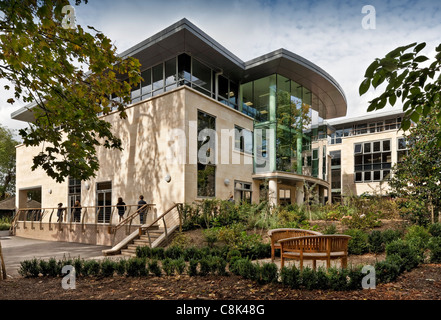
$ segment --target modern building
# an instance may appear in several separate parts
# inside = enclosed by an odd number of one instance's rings
[[[122,197],[127,204],[135,204],[140,193],[161,213],[175,203],[189,203],[208,198],[228,199],[232,193],[236,201],[241,200],[259,202],[262,197],[268,197],[272,203],[304,203],[304,184],[314,187],[323,203],[331,189],[331,166],[329,152],[338,149],[338,145],[328,145],[327,140],[313,140],[314,133],[327,126],[324,120],[346,116],[347,105],[343,90],[331,76],[312,62],[284,49],[274,51],[246,62],[237,57],[189,21],[183,19],[122,53],[122,57],[133,56],[141,61],[143,82],[132,90],[132,103],[127,106],[127,119],[121,120],[116,111],[103,117],[112,124],[114,132],[121,138],[123,151],[98,149],[100,168],[94,180],[80,181],[73,177],[61,184],[48,177],[41,169],[31,171],[32,159],[42,147],[17,146],[16,207],[24,207],[29,191],[41,193],[41,208],[54,208],[59,202],[71,208],[76,200],[81,200],[82,205],[96,208],[115,205],[118,197]],[[33,122],[32,105],[18,110],[11,115],[13,119]],[[111,213],[104,210],[91,220],[104,225],[110,223]]]
[[[326,122],[331,133],[326,139],[327,150],[331,159],[331,189],[333,201],[345,196],[368,194],[373,195],[387,195],[390,191],[387,181],[391,174],[392,167],[407,153],[407,148],[404,133],[400,128],[404,112],[399,110],[368,114],[361,117],[332,119]]]

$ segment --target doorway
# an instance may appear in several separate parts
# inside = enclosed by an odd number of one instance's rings
[[[97,183],[97,207],[98,219],[98,223],[110,223],[112,209],[111,204],[112,206],[112,185],[111,180],[107,182],[103,182]]]

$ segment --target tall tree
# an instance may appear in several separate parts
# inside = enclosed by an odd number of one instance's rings
[[[123,106],[130,102],[131,87],[141,81],[139,60],[132,58],[123,59],[116,54],[116,48],[104,34],[89,26],[87,31],[75,23],[74,11],[67,0],[2,0],[0,4],[0,77],[12,83],[4,88],[13,92],[13,97],[7,100],[12,104],[19,100],[28,103],[33,103],[32,111],[36,120],[27,128],[19,131],[25,146],[38,146],[45,142],[44,147],[40,153],[34,157],[32,169],[40,167],[50,176],[60,183],[69,176],[84,180],[94,176],[99,167],[96,151],[97,146],[102,146],[121,150],[121,140],[112,132],[110,124],[97,114],[107,114],[113,110],[117,110],[121,118],[127,118]],[[76,5],[80,4],[82,0],[76,0]],[[120,97],[113,101],[110,97]]]
[[[438,124],[441,124],[441,110],[440,106],[441,102],[440,98],[441,90],[441,44],[435,49],[436,53],[435,57],[432,62],[427,56],[419,54],[426,47],[426,43],[414,43],[396,48],[390,52],[383,58],[378,58],[370,64],[365,73],[365,78],[358,89],[361,96],[368,91],[370,87],[377,88],[383,83],[387,83],[387,85],[382,93],[369,102],[368,111],[383,109],[387,103],[394,106],[398,98],[402,100],[405,116],[400,127],[404,130],[410,129],[411,121],[418,123],[420,119],[424,120],[427,115],[431,114],[436,117]],[[438,146],[441,146],[441,131],[436,134]],[[431,112],[432,108],[436,112]]]
[[[428,216],[423,218],[435,222],[436,213],[441,210],[441,150],[437,145],[437,137],[441,133],[441,128],[435,116],[438,111],[435,107],[430,114],[421,119],[417,126],[412,127],[409,132],[405,137],[408,147],[408,154],[404,157],[402,162],[398,162],[394,168],[392,177],[389,183],[395,193],[404,198],[424,203],[426,210]]]
[[[12,132],[8,129],[0,125],[0,201],[8,197],[8,195],[12,195],[15,194],[15,175],[16,163],[15,159],[16,151],[15,146],[19,144],[13,137]]]

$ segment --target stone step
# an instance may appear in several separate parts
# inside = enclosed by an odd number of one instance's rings
[[[128,251],[125,250],[127,249],[122,249],[121,251],[121,255],[132,257],[136,257],[136,254]]]

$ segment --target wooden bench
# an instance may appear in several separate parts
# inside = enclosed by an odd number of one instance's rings
[[[295,237],[279,240],[281,251],[281,267],[283,267],[285,259],[294,259],[300,261],[300,270],[303,270],[303,260],[313,260],[313,269],[316,270],[316,260],[326,260],[326,265],[329,270],[330,266],[330,261],[336,259],[341,259],[342,268],[347,268],[348,242],[351,237],[346,235],[316,235],[314,236],[309,236]]]
[[[275,257],[275,249],[280,249],[280,245],[278,241],[282,239],[305,236],[314,235],[321,235],[321,233],[316,231],[300,229],[290,228],[280,228],[278,229],[272,229],[268,231],[268,236],[270,237],[271,241],[271,260],[274,261]]]

